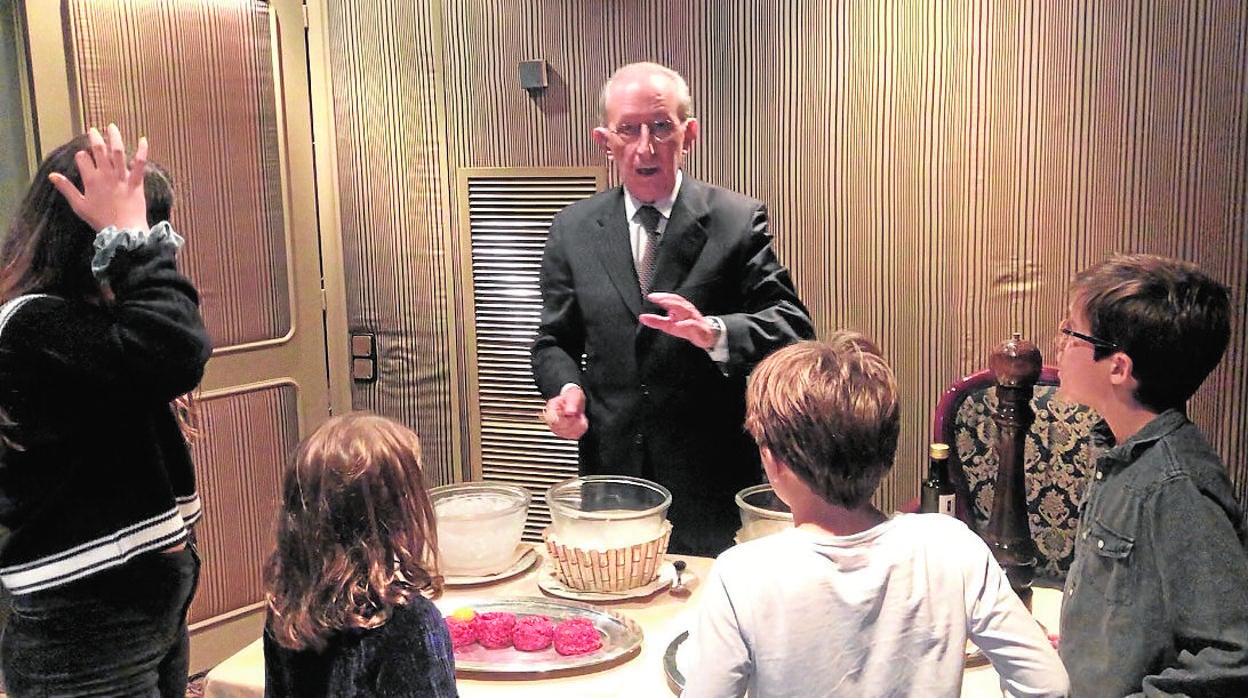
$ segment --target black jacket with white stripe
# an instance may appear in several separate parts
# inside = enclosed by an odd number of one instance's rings
[[[0,458],[0,525],[7,529],[0,538],[0,579],[15,596],[55,587],[123,563],[144,552],[164,549],[186,540],[190,526],[200,517],[200,505],[189,449],[169,403],[198,384],[211,351],[211,343],[198,309],[198,294],[190,281],[176,270],[175,254],[182,241],[164,222],[145,234],[107,229],[97,237],[96,263],[106,265],[97,275],[109,286],[115,299],[101,304],[49,294],[22,295],[0,306],[0,406],[6,423],[0,429],[5,441]]]

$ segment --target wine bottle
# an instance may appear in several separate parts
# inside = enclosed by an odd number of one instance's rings
[[[955,508],[956,498],[953,486],[948,477],[948,462],[950,450],[948,445],[941,443],[931,443],[929,451],[929,460],[927,476],[923,482],[921,490],[920,511],[924,513],[941,513],[956,517]]]

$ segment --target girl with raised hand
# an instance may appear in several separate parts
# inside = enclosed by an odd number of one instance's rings
[[[167,223],[173,198],[169,174],[147,162],[147,141],[141,138],[131,158],[114,124],[102,135],[96,128],[51,152],[42,164],[0,248],[0,522],[0,580],[12,598],[12,611],[0,648],[8,695],[185,695],[188,664],[186,613],[197,585],[199,565],[189,534],[201,511],[189,449],[171,403],[199,383],[212,346],[199,312],[197,290],[176,268],[175,257],[184,240]]]

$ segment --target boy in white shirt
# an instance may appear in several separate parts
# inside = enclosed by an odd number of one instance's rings
[[[858,333],[838,332],[825,342],[805,341],[779,350],[760,363],[749,380],[746,425],[759,446],[764,469],[778,496],[793,509],[794,529],[732,547],[717,559],[708,578],[690,641],[693,654],[683,696],[756,696],[959,696],[967,638],[974,640],[1000,674],[1003,691],[1015,696],[1061,696],[1068,691],[1067,673],[1044,633],[1015,594],[986,545],[961,522],[940,514],[899,514],[888,518],[869,499],[892,465],[900,428],[895,377],[875,345]]]

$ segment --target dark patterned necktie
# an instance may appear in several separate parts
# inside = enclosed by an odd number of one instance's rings
[[[646,239],[638,271],[640,286],[643,295],[649,293],[654,272],[659,240],[658,225],[662,215],[654,206],[644,205],[637,210],[636,217],[643,227],[646,233]]]

